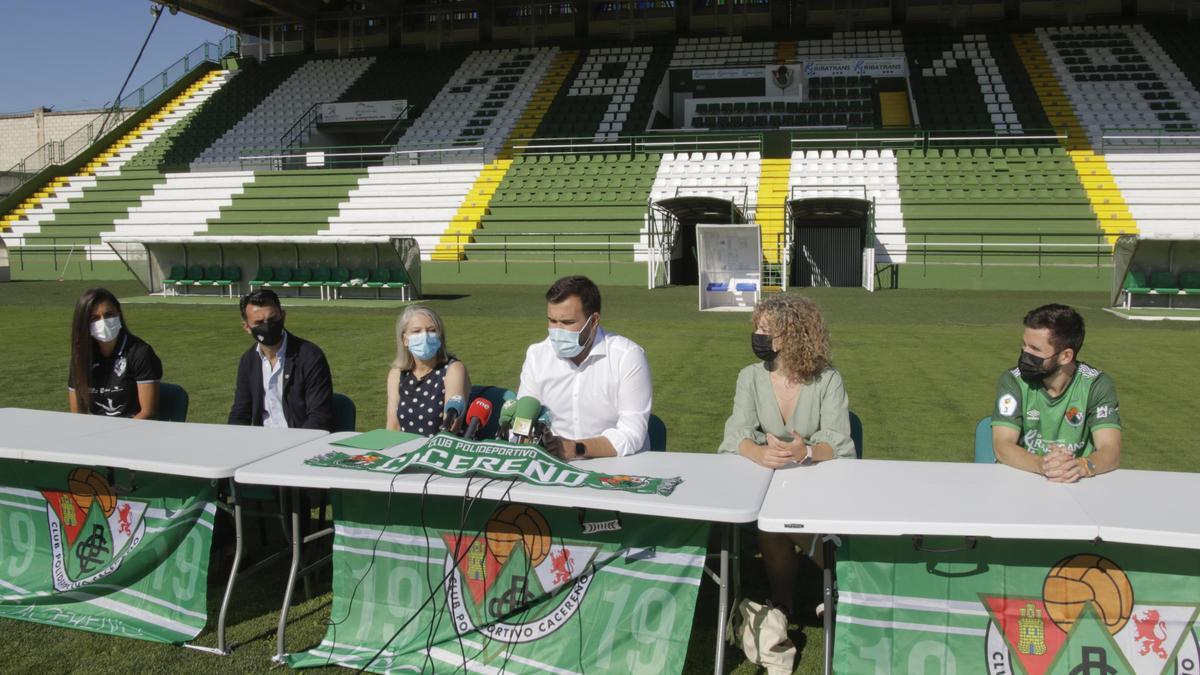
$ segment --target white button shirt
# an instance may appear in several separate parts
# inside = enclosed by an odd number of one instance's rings
[[[650,372],[644,350],[631,340],[599,328],[590,351],[579,366],[558,356],[548,338],[528,347],[520,378],[519,396],[532,396],[550,411],[552,434],[575,440],[604,436],[609,440],[619,457],[648,450],[648,421],[652,406],[652,388]]]
[[[263,351],[261,344],[256,347],[261,360],[263,388],[263,427],[288,428],[283,406],[283,371],[288,335],[284,330],[282,341],[278,348],[274,368]]]

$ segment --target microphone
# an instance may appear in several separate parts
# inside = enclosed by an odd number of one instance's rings
[[[506,398],[500,410],[498,420],[499,424],[496,436],[497,439],[508,441],[509,437],[509,433],[515,412],[516,406],[516,402],[515,398]]]
[[[541,404],[537,399],[527,395],[517,400],[515,407],[511,430],[512,435],[517,438],[516,442],[527,443],[531,441],[534,433],[534,424],[541,410]]]
[[[550,432],[552,421],[552,417],[548,409],[543,405],[534,424],[534,435],[540,439]]]
[[[443,414],[443,421],[440,431],[453,431],[457,424],[465,409],[464,400],[462,396],[456,395],[447,400],[446,402]]]
[[[487,425],[492,413],[492,405],[486,398],[478,397],[471,401],[466,413],[465,418],[467,426],[462,438],[469,440],[475,440],[481,428]]]

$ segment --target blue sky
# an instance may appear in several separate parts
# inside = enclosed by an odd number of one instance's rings
[[[153,21],[148,0],[3,0],[0,4],[0,76],[0,113],[25,112],[40,106],[51,106],[60,111],[100,107],[115,97]],[[164,11],[126,92],[132,91],[204,41],[217,42],[226,34],[226,29],[181,13],[174,15]]]

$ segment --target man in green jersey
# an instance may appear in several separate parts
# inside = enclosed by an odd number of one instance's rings
[[[1111,378],[1105,373],[1076,359],[1083,344],[1085,332],[1083,318],[1073,309],[1063,305],[1049,304],[1030,311],[1024,318],[1023,348],[1017,367],[1001,375],[991,424],[995,456],[1001,463],[1043,475],[1053,482],[1071,482],[1115,469],[1119,466],[1122,439],[1117,394]]]

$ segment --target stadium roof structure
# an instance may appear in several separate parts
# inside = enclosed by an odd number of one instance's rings
[[[276,21],[290,21],[302,24],[320,19],[366,17],[393,18],[407,14],[426,13],[437,11],[448,12],[480,11],[492,8],[529,6],[546,3],[535,0],[173,0],[162,4],[169,9],[176,10],[234,30],[253,24]]]

